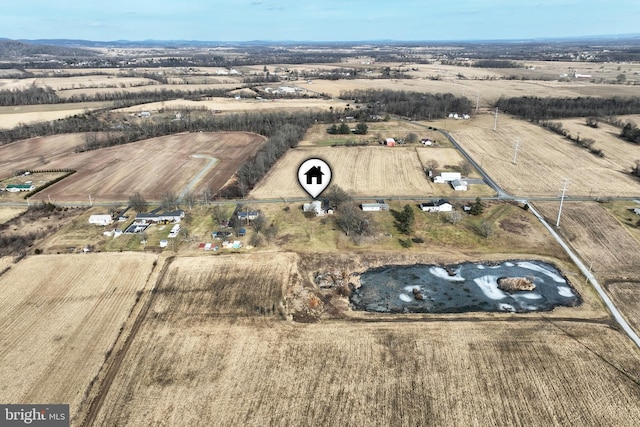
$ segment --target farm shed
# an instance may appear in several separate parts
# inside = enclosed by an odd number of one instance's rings
[[[445,183],[456,180],[460,180],[462,175],[458,172],[443,172],[438,176],[434,177],[433,182],[436,183]]]
[[[420,206],[421,210],[427,212],[450,212],[453,210],[453,206],[447,201],[443,199],[441,199],[434,202],[421,203]]]
[[[382,200],[379,200],[375,202],[377,203],[363,203],[361,206],[362,210],[366,212],[369,211],[369,212],[374,211],[388,211],[389,209],[389,205]]]
[[[91,215],[89,218],[88,223],[93,224],[101,226],[105,226],[110,224],[113,223],[113,219],[111,215],[107,214],[98,214],[94,215]]]
[[[7,185],[6,186],[6,191],[11,192],[24,192],[31,191],[35,189],[35,186],[32,184],[9,184]]]
[[[455,191],[467,191],[468,189],[468,183],[465,181],[460,179],[456,179],[456,180],[449,181],[452,187]]]
[[[386,138],[384,144],[384,145],[391,146],[395,146],[396,144],[396,140],[395,142],[394,138]]]

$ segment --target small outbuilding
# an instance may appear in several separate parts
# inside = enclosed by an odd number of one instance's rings
[[[389,146],[395,146],[396,144],[396,140],[395,142],[394,138],[386,138],[385,141],[384,145]]]
[[[634,208],[633,211],[635,214],[640,215],[640,208]]]
[[[468,189],[468,184],[465,180],[458,179],[450,181],[450,184],[455,191],[467,191]]]

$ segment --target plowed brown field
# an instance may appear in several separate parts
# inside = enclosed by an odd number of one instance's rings
[[[193,158],[194,154],[214,157],[220,161],[198,181],[191,191],[198,193],[208,186],[214,194],[228,181],[247,158],[255,154],[266,139],[256,134],[237,132],[220,132],[216,133],[186,133],[156,138],[114,147],[80,153],[69,153],[71,149],[79,144],[78,135],[66,140],[62,137],[57,137],[57,148],[48,147],[49,138],[20,141],[3,148],[18,160],[27,152],[26,159],[16,163],[25,167],[68,168],[78,170],[75,174],[34,196],[35,200],[70,201],[87,201],[90,193],[94,201],[127,200],[130,195],[139,192],[148,200],[161,200],[164,194],[169,191],[178,194],[210,161],[206,158]],[[44,166],[39,159],[40,153],[51,160]],[[6,175],[14,163],[3,161]]]

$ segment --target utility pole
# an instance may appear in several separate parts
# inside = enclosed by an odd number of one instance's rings
[[[562,209],[563,203],[565,196],[566,189],[567,185],[567,180],[565,177],[564,182],[562,193],[558,215],[556,225],[557,228],[559,226]]]
[[[495,112],[494,124],[493,131],[495,132],[497,128],[498,112],[498,107],[496,107]]]
[[[514,155],[512,163],[515,164],[516,164],[517,156],[517,154],[519,147],[520,138],[518,137],[517,136],[516,140],[514,152]]]

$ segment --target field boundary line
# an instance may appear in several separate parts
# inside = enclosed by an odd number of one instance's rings
[[[89,426],[93,425],[110,389],[111,386],[122,365],[124,359],[144,320],[153,301],[158,285],[163,281],[164,277],[175,257],[171,256],[165,260],[161,270],[152,287],[144,293],[140,300],[142,302],[128,333],[121,346],[115,353],[112,353],[113,358],[101,382],[97,388],[95,396],[90,402],[87,411],[79,425],[84,426]],[[127,322],[131,320],[127,318]]]

